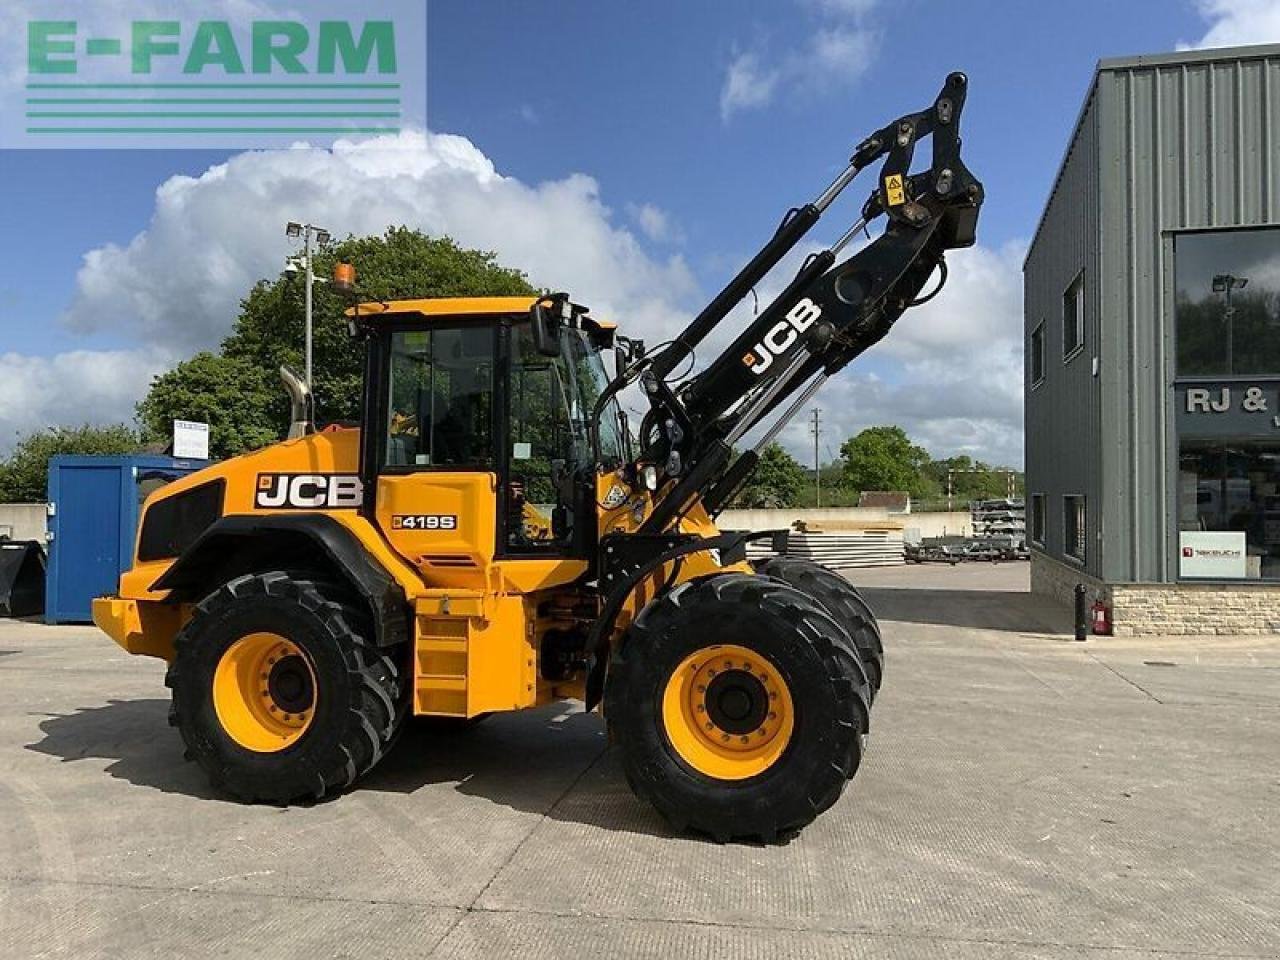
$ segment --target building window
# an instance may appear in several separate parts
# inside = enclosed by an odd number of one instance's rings
[[[1181,579],[1280,581],[1280,436],[1275,428],[1280,407],[1280,227],[1196,232],[1176,235],[1174,242],[1176,369],[1174,412],[1179,452],[1177,483],[1177,571]]]
[[[1083,271],[1069,286],[1063,296],[1063,362],[1070,359],[1083,348],[1084,340],[1084,310],[1083,281]]]
[[[1068,495],[1063,497],[1064,517],[1064,554],[1081,562],[1085,562],[1086,500],[1082,495]]]
[[[1046,521],[1045,496],[1041,493],[1036,493],[1031,496],[1031,541],[1040,546],[1044,546]]]
[[[1175,238],[1175,260],[1177,368],[1178,376],[1210,377],[1252,376],[1280,374],[1280,227],[1181,234]]]
[[[1178,490],[1179,572],[1183,578],[1280,580],[1280,438],[1222,439],[1211,437],[1184,437],[1180,443]]]
[[[1042,322],[1032,331],[1030,339],[1030,360],[1029,365],[1032,388],[1038,385],[1044,380],[1045,370],[1044,322]]]

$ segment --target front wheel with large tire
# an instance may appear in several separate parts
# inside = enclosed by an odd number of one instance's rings
[[[189,753],[217,788],[246,801],[281,803],[319,798],[353,784],[380,760],[396,735],[408,705],[401,649],[375,647],[366,611],[337,588],[306,576],[277,571],[238,577],[207,596],[175,640],[175,656],[165,680],[172,691],[171,723],[178,727]]]
[[[802,828],[835,802],[860,762],[867,713],[865,677],[852,676],[840,653],[848,641],[841,628],[821,607],[784,583],[748,574],[724,573],[684,584],[650,603],[636,618],[610,666],[604,709],[611,737],[619,746],[628,783],[678,829],[692,828],[724,841],[736,838],[771,840]]]
[[[881,687],[885,664],[883,645],[877,621],[869,606],[853,584],[840,575],[815,562],[779,556],[768,558],[754,564],[758,573],[783,581],[816,601],[845,629],[857,650],[870,683],[872,701]]]

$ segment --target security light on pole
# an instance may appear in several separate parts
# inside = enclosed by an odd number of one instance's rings
[[[1234,373],[1233,339],[1234,327],[1234,307],[1232,301],[1232,294],[1234,290],[1242,290],[1248,285],[1248,278],[1239,277],[1229,274],[1218,274],[1213,277],[1212,284],[1212,292],[1223,294],[1225,303],[1224,312],[1224,320],[1226,328],[1226,334],[1227,374]]]
[[[308,223],[304,224],[291,220],[286,226],[286,236],[295,239],[301,237],[304,244],[303,255],[299,257],[289,258],[286,262],[286,272],[293,273],[305,270],[305,382],[309,391],[312,387],[313,383],[312,371],[313,345],[313,288],[317,280],[315,276],[312,252],[312,241],[314,237],[316,245],[323,247],[331,241],[331,233],[327,229]]]

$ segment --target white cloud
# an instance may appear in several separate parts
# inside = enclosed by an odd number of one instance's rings
[[[578,174],[532,186],[499,174],[490,160],[465,138],[408,131],[398,136],[320,148],[246,152],[195,177],[173,176],[157,189],[149,226],[125,245],[106,244],[85,254],[65,320],[73,330],[129,335],[149,348],[130,351],[75,351],[48,358],[10,354],[0,356],[0,455],[11,444],[14,434],[53,425],[132,420],[133,405],[145,392],[152,376],[198,349],[214,346],[231,328],[241,298],[259,278],[277,275],[293,246],[283,235],[283,223],[298,218],[326,225],[339,234],[379,234],[390,224],[406,224],[436,235],[449,234],[465,246],[496,251],[502,263],[526,270],[535,283],[568,290],[602,316],[625,319],[629,330],[655,344],[687,320],[697,287],[680,256],[656,259],[647,254],[636,234],[615,223],[594,179]],[[641,230],[674,229],[660,209],[653,207],[641,215]]]
[[[881,35],[866,22],[879,0],[800,0],[816,17],[817,25],[801,49],[770,61],[767,43],[761,43],[751,49],[736,51],[727,68],[720,95],[720,116],[726,122],[739,111],[767,106],[781,92],[822,89],[849,84],[861,77],[874,60]]]
[[[135,401],[146,391],[152,378],[170,366],[176,358],[161,349],[71,351],[47,357],[35,357],[12,353],[0,354],[0,454],[8,451],[18,436],[52,424],[75,426],[85,423],[104,424],[133,421]]]
[[[803,0],[804,4],[831,14],[853,17],[861,17],[870,13],[877,4],[879,0]]]
[[[696,285],[681,257],[651,258],[631,232],[616,225],[594,179],[578,174],[532,186],[499,174],[490,160],[464,137],[408,131],[397,136],[336,144],[332,150],[301,147],[292,150],[242,153],[196,177],[174,176],[157,190],[154,212],[146,229],[124,246],[107,245],[86,253],[66,320],[78,330],[125,329],[146,341],[185,351],[211,346],[229,331],[240,298],[258,278],[277,274],[290,247],[282,228],[288,219],[321,223],[339,234],[379,234],[390,224],[406,224],[434,235],[448,234],[464,246],[496,251],[501,262],[526,270],[535,283],[568,290],[601,315],[625,316],[647,336],[683,313]]]
[[[420,132],[320,149],[244,153],[195,177],[173,177],[158,189],[149,226],[126,245],[101,247],[86,255],[68,318],[79,329],[130,333],[154,349],[105,353],[80,352],[44,359],[8,355],[0,363],[0,444],[14,431],[56,423],[127,419],[152,376],[176,358],[213,344],[229,330],[241,297],[256,279],[277,273],[290,246],[282,234],[285,220],[308,219],[342,233],[379,233],[389,224],[407,223],[435,234],[448,233],[467,246],[496,250],[502,262],[528,271],[535,282],[563,289],[654,345],[677,332],[711,290],[699,291],[681,257],[656,258],[647,253],[637,234],[616,222],[594,179],[580,174],[531,186],[504,175],[466,138]],[[898,423],[936,454],[966,452],[1007,463],[1021,462],[1021,248],[977,249],[952,252],[949,287],[933,302],[910,312],[869,356],[882,376],[870,375],[866,361],[855,361],[819,394],[833,451],[843,437],[871,424]],[[751,318],[750,298],[698,353],[707,360]],[[812,246],[806,245],[786,260],[759,290],[762,306],[784,285]],[[673,228],[660,208],[627,210],[646,237]],[[801,424],[783,437],[798,455],[812,449]],[[52,390],[50,384],[77,384],[74,390]]]
[[[1196,5],[1201,16],[1211,24],[1207,31],[1196,43],[1179,45],[1180,49],[1228,47],[1280,42],[1280,4],[1273,0],[1197,0]]]
[[[780,69],[762,67],[759,53],[747,51],[736,54],[728,66],[720,97],[721,118],[727,121],[732,114],[740,110],[764,106],[770,102],[781,77]]]
[[[662,209],[650,203],[639,204],[629,203],[626,211],[647,238],[655,242],[678,242],[682,240],[681,232],[672,221],[670,215]]]
[[[880,35],[869,30],[839,26],[817,31],[812,39],[811,45],[815,82],[838,80],[855,80],[864,73],[874,56]]]

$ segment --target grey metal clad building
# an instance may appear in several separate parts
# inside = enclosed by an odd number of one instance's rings
[[[1280,629],[1280,185],[1280,44],[1100,61],[1025,262],[1027,520],[1035,590],[1066,597],[1079,581],[1112,610],[1118,632],[1214,632],[1241,629]]]

